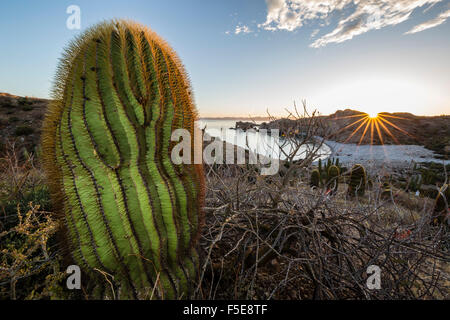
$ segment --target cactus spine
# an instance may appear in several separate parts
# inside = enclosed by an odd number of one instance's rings
[[[359,164],[353,166],[351,170],[350,175],[348,190],[348,194],[351,196],[364,196],[365,192],[367,178],[366,180],[366,174],[365,170],[363,166]]]
[[[203,171],[200,165],[172,164],[169,153],[175,144],[170,141],[172,130],[179,128],[187,129],[193,137],[197,115],[191,94],[190,85],[182,64],[172,49],[150,29],[128,21],[118,20],[100,24],[91,28],[69,46],[59,66],[54,87],[54,102],[49,106],[43,128],[44,165],[56,209],[65,221],[65,237],[73,259],[92,279],[99,279],[100,271],[112,275],[120,288],[120,298],[141,298],[143,293],[156,288],[158,298],[188,298],[197,275],[198,261],[195,244],[202,218],[201,209],[204,191]],[[192,138],[191,149],[194,154]]]
[[[310,186],[313,187],[319,188],[320,184],[320,179],[321,179],[319,170],[318,169],[314,169],[311,173]]]

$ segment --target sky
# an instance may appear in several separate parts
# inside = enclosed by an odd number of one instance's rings
[[[333,114],[336,110],[349,108],[369,113],[386,112],[409,112],[420,115],[450,114],[450,0],[168,0],[138,0],[116,1],[111,0],[67,1],[42,0],[38,1],[2,0],[0,4],[0,91],[20,95],[48,98],[59,58],[70,40],[94,24],[111,18],[127,18],[149,26],[172,45],[182,60],[189,74],[195,94],[196,105],[202,117],[221,116],[243,116],[286,115],[286,109],[292,110],[294,100],[299,106],[304,99],[310,111],[316,109],[322,114]],[[80,7],[80,29],[69,29],[66,22],[71,16],[66,9],[73,5]]]

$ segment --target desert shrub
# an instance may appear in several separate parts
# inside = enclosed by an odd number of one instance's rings
[[[32,102],[26,97],[20,97],[17,101],[19,105],[23,106],[32,104]]]
[[[12,103],[6,102],[4,102],[1,106],[2,108],[11,109],[15,108],[15,107]]]
[[[44,182],[44,178],[43,174],[37,166],[34,154],[21,153],[17,150],[14,142],[6,141],[3,154],[0,158],[0,215],[15,217],[18,207],[22,210],[26,210],[30,201],[40,205],[41,209],[50,211],[51,208],[48,189]]]
[[[443,226],[431,226],[432,201],[414,197],[405,193],[394,194],[393,200],[378,202],[376,194],[380,190],[369,190],[363,198],[348,200],[345,185],[332,197],[309,188],[309,182],[295,177],[289,178],[295,183],[283,186],[281,177],[260,178],[250,186],[240,175],[245,173],[228,174],[228,179],[209,170],[207,180],[206,216],[208,228],[203,235],[201,243],[204,259],[201,287],[198,291],[198,297],[205,299],[443,299],[450,294],[449,278],[448,251],[450,247],[448,230]],[[379,265],[382,270],[382,290],[370,290],[366,287],[367,269],[371,265]],[[277,194],[283,194],[278,203],[274,202]],[[238,172],[230,166],[229,171]]]
[[[68,296],[61,287],[65,274],[60,271],[60,262],[61,256],[58,251],[56,236],[59,222],[52,218],[49,196],[41,171],[35,165],[33,155],[29,155],[25,158],[18,154],[13,141],[5,144],[4,154],[0,159],[0,299],[15,299],[62,298]]]
[[[28,210],[24,214],[17,208],[17,224],[8,229],[0,229],[0,299],[18,299],[51,298],[62,298],[62,293],[61,283],[65,275],[60,271],[59,264],[59,259],[55,250],[52,250],[50,243],[58,228],[58,223],[52,219],[49,213],[40,210],[40,206],[30,203]]]

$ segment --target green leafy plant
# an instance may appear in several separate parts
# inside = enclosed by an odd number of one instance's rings
[[[50,104],[43,126],[43,148],[44,164],[55,209],[64,218],[66,241],[72,258],[96,284],[103,280],[101,285],[91,290],[100,296],[106,291],[108,295],[124,299],[147,298],[187,298],[192,293],[197,276],[199,262],[195,247],[202,221],[202,208],[204,189],[202,165],[186,164],[174,165],[170,156],[174,144],[171,140],[172,131],[179,128],[188,130],[192,137],[197,116],[188,79],[180,60],[169,46],[150,29],[131,22],[117,20],[96,25],[87,31],[69,46],[59,67],[54,90],[54,101]],[[191,139],[191,152],[194,153],[194,139]]]

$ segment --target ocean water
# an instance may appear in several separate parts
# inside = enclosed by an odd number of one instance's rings
[[[239,120],[210,120],[202,119],[197,122],[198,126],[202,129],[206,127],[205,131],[209,136],[214,137],[251,151],[269,158],[285,160],[287,155],[293,152],[293,146],[286,144],[284,140],[279,137],[260,132],[255,132],[249,131],[245,132],[238,130],[231,130]],[[311,148],[311,145],[303,145],[297,152],[294,158],[295,160],[304,158]],[[321,158],[324,159],[328,157],[331,153],[331,149],[327,146],[323,145],[319,152]],[[255,121],[256,125],[261,123],[264,121]],[[249,120],[240,120],[244,122]]]

